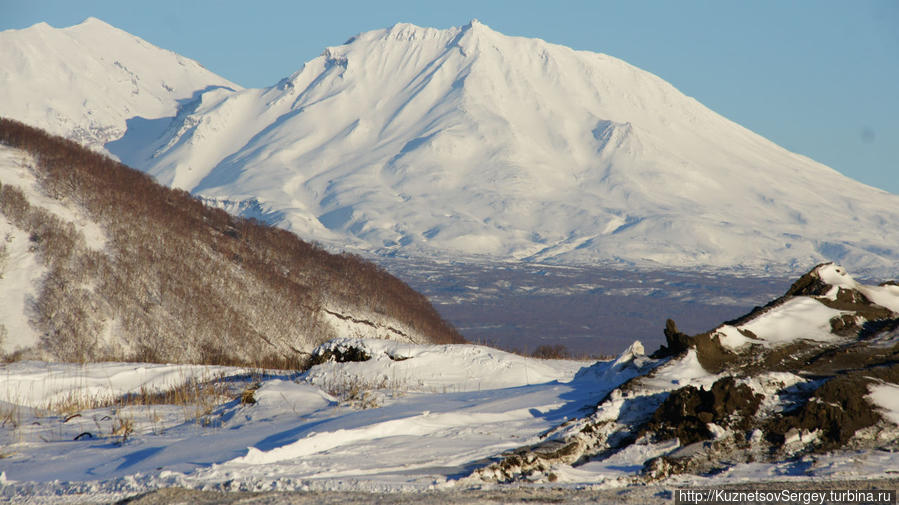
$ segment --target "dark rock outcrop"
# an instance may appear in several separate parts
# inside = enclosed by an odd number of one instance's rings
[[[718,380],[707,390],[689,385],[672,392],[653,414],[651,419],[639,431],[639,435],[648,435],[657,440],[677,438],[682,445],[687,445],[715,437],[709,428],[709,424],[744,431],[750,428],[753,423],[752,417],[756,412],[763,397],[744,384],[738,384],[734,378],[729,376]]]

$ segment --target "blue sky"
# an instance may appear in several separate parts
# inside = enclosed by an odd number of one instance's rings
[[[359,32],[386,27],[400,21],[443,28],[465,24],[474,17],[504,34],[534,37],[580,49],[606,53],[653,72],[712,109],[787,148],[811,157],[861,181],[899,195],[899,0],[876,0],[855,2],[823,0],[761,1],[573,1],[569,2],[461,0],[446,2],[396,1],[278,1],[250,2],[244,1],[0,0],[0,30],[26,27],[43,20],[56,27],[74,25],[91,15],[161,46],[194,59],[223,76],[247,87],[271,86],[331,45],[337,45]]]

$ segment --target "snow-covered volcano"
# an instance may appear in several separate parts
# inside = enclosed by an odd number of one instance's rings
[[[93,148],[101,148],[106,143],[120,138],[126,132],[128,119],[148,120],[172,116],[178,111],[179,100],[190,99],[196,92],[215,87],[242,88],[203,68],[199,63],[158,47],[94,18],[89,18],[81,24],[58,30],[43,22],[26,29],[0,32],[0,116],[11,118],[36,126],[55,134],[69,137]]]
[[[168,184],[220,201],[234,211],[249,209],[295,231],[326,242],[342,241],[385,253],[473,255],[568,262],[606,260],[665,265],[803,265],[826,257],[859,267],[887,266],[899,256],[899,237],[888,231],[899,227],[899,197],[861,184],[819,163],[790,152],[720,116],[656,76],[607,55],[578,51],[539,40],[505,36],[474,20],[464,27],[439,30],[404,24],[362,34],[308,62],[303,69],[270,88],[206,93],[179,116],[166,135],[142,153],[122,156]]]
[[[615,262],[648,266],[783,267],[801,271],[822,260],[837,260],[857,271],[888,269],[899,257],[899,196],[852,181],[824,165],[790,152],[715,113],[656,76],[608,55],[573,50],[536,39],[505,36],[474,20],[466,26],[441,30],[404,24],[361,34],[307,62],[301,70],[269,88],[244,90],[212,89],[184,103],[169,120],[132,119],[124,136],[105,147],[127,163],[232,211],[268,221],[330,246],[388,254],[525,260],[570,263]]]

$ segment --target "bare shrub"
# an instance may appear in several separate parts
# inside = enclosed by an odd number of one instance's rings
[[[399,390],[398,384],[393,383],[386,377],[371,381],[359,376],[343,376],[325,383],[323,389],[343,404],[359,409],[380,408],[384,395],[383,391],[388,389]]]
[[[571,356],[565,345],[561,344],[544,344],[537,347],[532,354],[533,357],[543,359],[569,359]]]

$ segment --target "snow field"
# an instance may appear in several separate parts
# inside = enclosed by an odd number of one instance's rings
[[[18,416],[0,431],[8,455],[0,460],[0,470],[10,484],[5,490],[39,488],[51,494],[86,487],[99,491],[112,488],[149,489],[174,482],[191,487],[220,486],[225,482],[244,482],[265,487],[278,481],[285,489],[334,488],[350,484],[365,489],[449,486],[473,464],[511,448],[536,441],[539,434],[570,418],[576,418],[611,386],[573,378],[588,363],[571,361],[541,361],[479,346],[420,346],[389,341],[344,339],[339,345],[363,346],[373,358],[368,362],[319,364],[305,374],[247,378],[247,370],[223,367],[113,363],[77,365],[22,362],[4,365],[0,373],[0,392],[4,393],[1,411]],[[46,406],[73,398],[111,399],[128,392],[161,391],[189,380],[206,380],[235,383],[230,395],[196,413],[178,405],[133,405],[102,407],[82,400],[83,408],[57,413]],[[367,406],[329,394],[323,386],[346,381],[377,388],[392,370],[400,378],[387,387],[369,391],[378,401]],[[256,384],[252,403],[240,403],[240,391]],[[131,428],[125,437],[113,431],[124,422]]]
[[[579,51],[538,40],[505,36],[476,21],[442,31],[405,24],[359,34],[343,45],[332,47],[271,88],[207,92],[173,118],[173,125],[146,149],[119,149],[133,140],[150,138],[144,130],[128,129],[124,142],[110,147],[122,158],[161,181],[217,202],[260,202],[271,211],[269,222],[322,242],[369,252],[568,263],[622,262],[626,264],[763,268],[838,259],[857,268],[890,269],[889,237],[881,232],[884,223],[897,221],[896,196],[859,184],[814,161],[791,153],[706,108],[656,76],[608,55]]]

